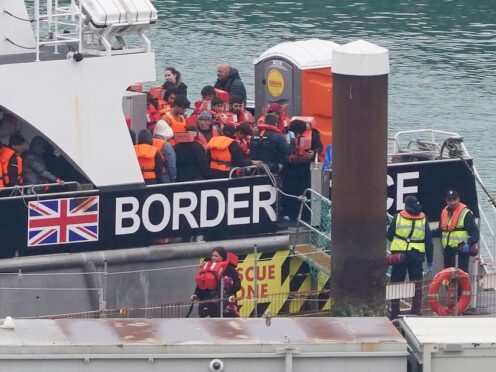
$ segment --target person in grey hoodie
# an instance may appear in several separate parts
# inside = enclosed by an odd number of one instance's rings
[[[43,156],[49,145],[45,139],[39,136],[35,136],[31,142],[29,150],[23,154],[23,171],[24,183],[27,185],[37,185],[51,183],[57,183],[62,184],[65,182],[58,178],[49,171],[43,158]]]

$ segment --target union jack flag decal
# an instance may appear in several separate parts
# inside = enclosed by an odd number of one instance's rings
[[[28,247],[61,244],[89,242],[98,241],[99,203],[99,196],[91,196],[93,197],[71,198],[57,199],[37,201],[30,201],[28,205],[28,229],[27,233]]]

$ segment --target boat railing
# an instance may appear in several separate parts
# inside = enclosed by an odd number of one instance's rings
[[[36,47],[36,61],[40,61],[40,48],[46,46],[53,46],[55,55],[58,53],[58,47],[62,45],[78,44],[78,50],[82,51],[83,29],[83,16],[81,6],[76,5],[75,1],[71,0],[69,4],[60,4],[59,0],[47,0],[43,13],[40,6],[40,0],[35,0],[34,5],[34,20]]]
[[[68,181],[61,183],[53,183],[22,185],[18,185],[9,187],[5,187],[0,189],[0,199],[3,196],[7,197],[24,196],[33,195],[37,195],[41,193],[44,193],[51,188],[57,187],[58,191],[64,192],[60,190],[73,191],[79,191],[82,187],[80,183],[76,181]]]
[[[479,257],[481,266],[486,274],[496,274],[496,209],[494,200],[488,200],[489,204],[478,203],[479,215],[480,215],[479,222],[480,235],[479,250]],[[486,191],[484,184],[475,166],[472,169],[475,178],[479,186],[485,191]]]
[[[393,137],[388,138],[389,143],[388,148],[388,160],[391,162],[401,162],[405,157],[412,156],[410,161],[423,160],[436,160],[448,158],[469,158],[470,156],[463,142],[463,138],[456,133],[431,129],[419,129],[415,130],[400,131]],[[445,149],[447,152],[445,155]]]

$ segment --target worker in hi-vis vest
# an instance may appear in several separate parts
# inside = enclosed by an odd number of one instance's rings
[[[458,255],[458,267],[468,274],[470,256],[478,256],[478,249],[477,244],[480,238],[480,234],[473,213],[465,204],[461,203],[459,193],[453,189],[446,192],[446,206],[442,211],[439,223],[439,228],[433,231],[434,236],[441,236],[441,244],[443,249],[444,265],[445,268],[452,267],[456,267],[456,258]]]
[[[387,231],[387,238],[391,243],[390,247],[391,255],[398,258],[392,260],[391,282],[394,283],[405,281],[407,272],[410,281],[415,281],[415,294],[412,303],[411,314],[420,315],[422,297],[423,262],[427,257],[427,270],[432,271],[433,253],[432,235],[427,218],[422,211],[422,207],[418,200],[415,196],[408,196],[405,200],[405,209],[395,215]],[[397,318],[399,314],[399,300],[391,300],[391,319]]]

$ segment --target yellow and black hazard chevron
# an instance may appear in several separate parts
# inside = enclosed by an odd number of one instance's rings
[[[238,271],[242,280],[242,291],[238,293],[241,316],[260,316],[269,311],[273,315],[280,315],[284,316],[302,314],[307,312],[324,311],[329,310],[330,306],[329,293],[329,278],[324,275],[318,281],[312,280],[308,264],[297,257],[292,256],[289,250],[284,251],[257,253],[257,266],[258,276],[256,281],[254,277],[254,254],[239,256]],[[258,298],[255,302],[255,290],[258,294]],[[257,307],[255,314],[255,303]]]

